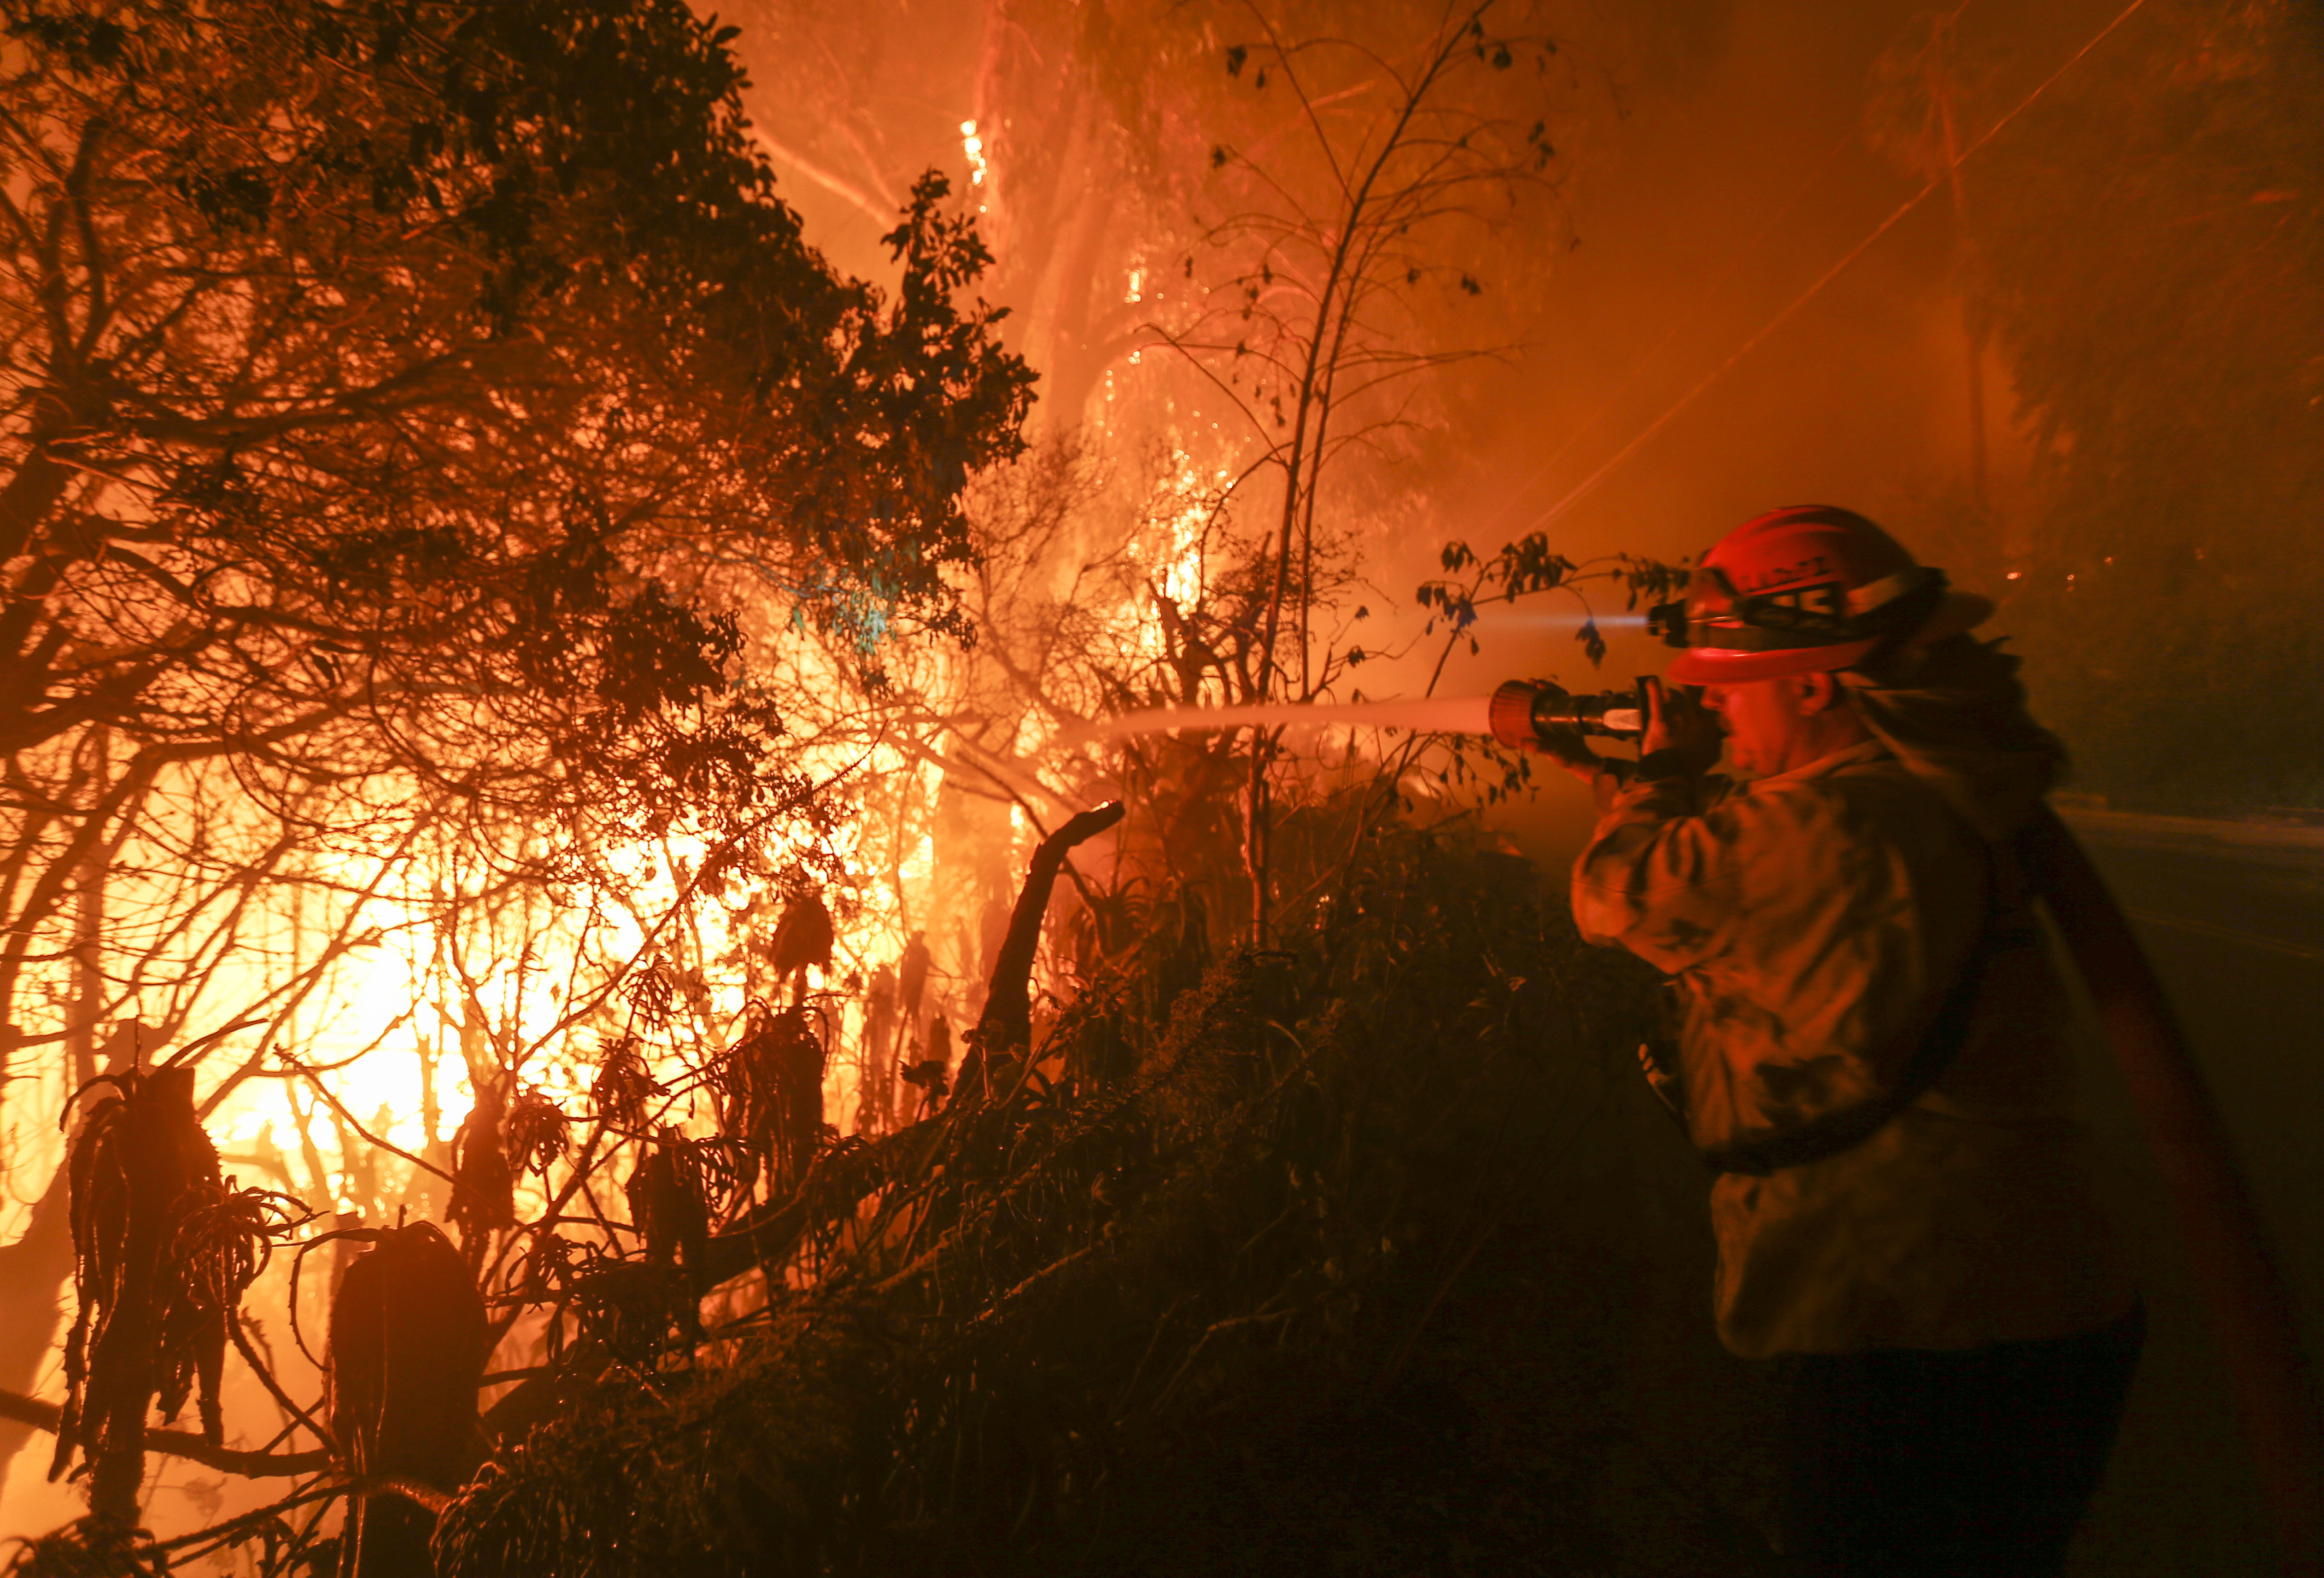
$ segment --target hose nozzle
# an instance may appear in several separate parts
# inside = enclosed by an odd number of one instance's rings
[[[1547,680],[1511,680],[1499,687],[1490,698],[1489,716],[1492,735],[1511,749],[1538,749],[1552,730],[1631,740],[1643,734],[1648,711],[1642,680],[1627,690],[1575,695]]]

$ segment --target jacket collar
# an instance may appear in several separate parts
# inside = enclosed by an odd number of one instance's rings
[[[1752,784],[1775,784],[1812,780],[1831,775],[1852,767],[1893,758],[1893,754],[1881,741],[1873,739],[1864,741],[1784,772],[1753,780]]]

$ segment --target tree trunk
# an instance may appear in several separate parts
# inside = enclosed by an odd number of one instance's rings
[[[26,1228],[16,1241],[0,1248],[0,1389],[32,1396],[45,1361],[55,1348],[60,1319],[60,1296],[73,1267],[66,1167],[60,1164],[47,1188],[32,1207]],[[5,1483],[9,1464],[34,1431],[29,1424],[0,1418],[0,1483]]]
[[[329,1343],[333,1429],[355,1468],[364,1475],[410,1479],[447,1493],[458,1488],[474,1467],[477,1390],[492,1346],[486,1312],[460,1252],[432,1223],[416,1223],[386,1234],[378,1247],[354,1260],[331,1311]],[[342,1578],[425,1578],[434,1571],[429,1546],[437,1516],[404,1495],[379,1494],[354,1498],[339,1568]]]
[[[968,1038],[968,1052],[952,1098],[954,1103],[983,1099],[984,1071],[994,1058],[1030,1054],[1030,975],[1048,902],[1068,853],[1075,846],[1121,821],[1126,809],[1118,800],[1078,814],[1039,844],[1015,904],[1006,937],[997,951],[983,1010]]]

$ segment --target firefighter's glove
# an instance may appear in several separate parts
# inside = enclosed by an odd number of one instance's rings
[[[1658,678],[1648,677],[1642,683],[1648,706],[1648,719],[1641,742],[1638,777],[1649,780],[1677,777],[1698,778],[1708,772],[1718,761],[1725,735],[1716,715],[1704,708],[1691,689],[1666,690]]]

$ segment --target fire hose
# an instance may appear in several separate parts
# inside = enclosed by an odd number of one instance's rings
[[[2286,1578],[2324,1578],[2324,1416],[2297,1332],[2294,1300],[2273,1256],[2216,1106],[2153,969],[2120,906],[2072,833],[2046,804],[2015,840],[2015,853],[2051,914],[2094,1004],[2169,1191],[2197,1284],[2221,1345],[2238,1412],[2275,1527]]]
[[[2168,1190],[2199,1292],[2222,1350],[2236,1406],[2270,1512],[2286,1578],[2324,1578],[2324,1410],[2298,1333],[2295,1301],[2273,1255],[2217,1106],[2154,970],[2120,905],[2070,830],[2046,804],[2014,841],[2015,853],[2049,913],[2091,999]],[[1553,685],[1513,680],[1491,697],[1491,732],[1507,745],[1531,745],[1551,729],[1633,738],[1643,730],[1648,706],[1643,692],[1572,697]]]

